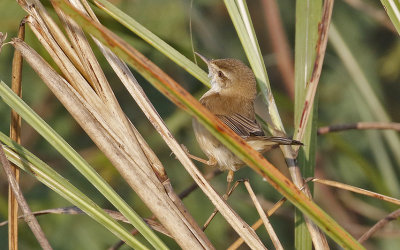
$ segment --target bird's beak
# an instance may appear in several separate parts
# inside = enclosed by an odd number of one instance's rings
[[[194,53],[201,58],[207,65],[208,66],[209,66],[210,60],[200,54],[196,52]]]

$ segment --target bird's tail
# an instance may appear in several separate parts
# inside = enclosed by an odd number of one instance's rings
[[[280,137],[254,136],[250,136],[252,137],[247,137],[246,140],[249,144],[251,146],[258,151],[263,153],[275,148],[279,146],[280,145],[302,145],[304,144],[299,141],[284,137]]]
[[[268,141],[269,141],[273,144],[284,145],[305,145],[302,142],[288,138],[284,137],[266,137],[265,135],[265,140]]]

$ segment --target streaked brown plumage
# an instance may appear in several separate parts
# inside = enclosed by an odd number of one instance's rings
[[[256,81],[252,70],[239,60],[235,59],[225,59],[209,60],[198,54],[207,65],[212,88],[200,98],[200,102],[236,133],[247,141],[246,142],[256,150],[263,153],[278,145],[302,145],[300,142],[282,137],[267,137],[256,120],[254,107],[254,103],[256,96]],[[202,150],[209,158],[209,165],[216,165],[222,170],[230,170],[235,171],[246,164],[235,155],[220,142],[206,129],[198,121],[194,119],[193,126],[196,138]]]

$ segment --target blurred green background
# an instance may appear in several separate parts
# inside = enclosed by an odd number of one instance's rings
[[[210,58],[221,58],[234,57],[247,62],[238,38],[222,1],[194,0],[192,8],[189,0],[114,0],[113,3],[189,58],[193,58],[189,28],[191,16],[194,50]],[[357,60],[377,95],[394,121],[400,121],[400,44],[398,34],[373,18],[365,10],[350,6],[347,2],[360,2],[336,0],[333,12],[333,21]],[[388,168],[393,169],[396,181],[400,175],[399,166],[381,136],[381,132],[349,131],[320,136],[318,142],[316,176],[339,181],[399,198],[400,191],[385,181],[380,169]],[[150,212],[124,182],[116,171],[31,69],[26,64],[23,75],[23,99],[80,153],[143,217],[150,216]],[[372,121],[365,105],[360,104],[360,97],[346,68],[329,43],[319,87],[318,122],[320,126],[361,121]],[[378,220],[397,208],[384,202],[340,191],[315,184],[316,201],[346,229],[357,238]],[[106,249],[119,240],[91,219],[83,215],[46,215],[39,217],[39,221],[50,242],[55,249]],[[191,179],[156,132],[113,73],[99,52],[98,57],[122,107],[164,164],[175,190],[179,192],[192,184]],[[283,86],[282,77],[278,69],[260,0],[248,3],[279,111],[287,131],[293,132],[293,103]],[[29,126],[22,124],[22,144],[50,165],[104,208],[113,209],[111,205]],[[97,12],[102,22],[153,61],[194,95],[199,96],[206,91],[206,87],[157,51],[103,13]],[[202,155],[193,135],[190,116],[179,110],[135,72],[136,77],[178,141],[186,145],[192,154]],[[21,187],[33,211],[71,205],[30,176],[23,173],[21,177]],[[20,20],[26,15],[14,0],[1,0],[0,5],[0,32],[7,33],[9,38],[15,37]],[[270,218],[284,247],[289,249],[293,247],[293,207],[287,204]],[[238,236],[218,214],[206,232],[217,249],[226,248]],[[249,178],[256,193],[267,206],[281,197],[270,185],[245,167],[236,173],[236,178]],[[399,222],[394,222],[367,243],[368,247],[378,249],[396,249],[400,243]],[[243,186],[239,186],[228,203],[251,225],[258,217]],[[200,225],[204,222],[213,209],[212,205],[200,191],[196,191],[183,201]],[[282,20],[293,56],[295,27],[295,1],[281,0],[279,6]],[[4,47],[0,55],[0,79],[10,84],[13,47],[9,45]],[[20,222],[20,249],[39,249],[38,244],[26,224]],[[0,171],[0,221],[7,220],[7,183],[3,171]],[[10,110],[6,104],[0,102],[1,131],[8,134]],[[47,59],[50,59],[28,27],[25,40]],[[225,190],[225,173],[211,180],[212,185],[222,194]],[[266,155],[277,166],[284,167],[281,153],[277,150]],[[3,225],[0,229],[0,249],[7,249],[7,227]],[[362,1],[367,6],[381,14],[384,9],[378,1]],[[267,247],[272,247],[264,230],[260,228],[259,235],[266,240]],[[204,173],[212,171],[198,164]],[[178,247],[171,241],[162,236],[174,248]],[[383,22],[391,23],[384,14]],[[46,6],[50,6],[49,1],[42,1]]]

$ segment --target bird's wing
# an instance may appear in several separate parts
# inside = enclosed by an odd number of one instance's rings
[[[260,126],[257,122],[256,120],[252,120],[241,115],[236,113],[237,114],[229,115],[230,116],[224,115],[216,115],[220,120],[230,128],[237,134],[242,137],[255,136],[264,136],[264,133]]]

